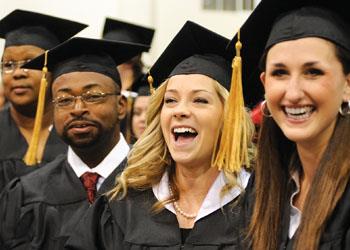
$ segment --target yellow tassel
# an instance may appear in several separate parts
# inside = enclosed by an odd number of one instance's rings
[[[153,95],[154,91],[155,93],[155,88],[153,86],[154,80],[149,71],[148,73],[147,82],[148,80],[151,95]]]
[[[42,77],[40,85],[39,95],[38,100],[36,113],[34,126],[32,135],[30,143],[28,149],[24,158],[24,163],[25,161],[26,165],[31,166],[35,165],[41,162],[41,159],[38,159],[37,153],[40,134],[42,125],[42,121],[44,112],[46,95],[47,82],[46,75],[48,71],[47,66],[47,52],[49,51],[45,51],[45,57],[44,66],[42,70]]]
[[[218,152],[213,162],[214,166],[218,167],[219,171],[223,169],[230,172],[234,172],[238,173],[241,169],[243,165],[249,167],[248,143],[247,138],[248,129],[247,124],[249,124],[247,120],[248,118],[245,113],[242,83],[242,60],[240,55],[240,51],[242,47],[240,40],[240,33],[238,30],[238,40],[235,45],[236,51],[236,55],[233,60],[232,65],[232,71],[231,86],[229,96],[225,106],[224,120],[222,134],[220,138]]]

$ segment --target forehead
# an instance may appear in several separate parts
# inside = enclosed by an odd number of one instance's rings
[[[5,61],[10,60],[14,60],[31,59],[36,57],[44,53],[45,52],[43,49],[36,46],[30,45],[22,45],[20,46],[10,46],[5,48],[3,54],[3,60]]]
[[[287,59],[295,61],[297,59],[301,59],[306,61],[311,60],[332,60],[336,59],[335,45],[331,42],[327,40],[322,38],[312,37],[303,38],[281,42],[277,44],[270,48],[267,55],[267,60],[273,63],[276,60],[287,60]]]
[[[93,89],[98,89],[102,91],[114,91],[119,88],[111,78],[102,74],[94,72],[71,72],[62,75],[55,79],[52,84],[52,92],[61,91],[81,91]]]
[[[178,92],[185,91],[199,91],[204,90],[210,92],[216,92],[214,85],[215,84],[215,80],[207,76],[200,74],[188,74],[184,75],[176,75],[171,77],[168,82],[166,90],[169,91],[174,91]]]
[[[138,96],[135,100],[134,106],[137,107],[147,106],[148,103],[150,99],[150,96]]]

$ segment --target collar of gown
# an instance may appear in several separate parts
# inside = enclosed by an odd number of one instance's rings
[[[220,197],[221,188],[222,189],[226,183],[226,179],[223,172],[221,171],[212,185],[209,190],[198,212],[195,222],[204,217],[212,213],[225,205],[233,200],[240,195],[241,189],[246,187],[249,181],[250,173],[243,169],[242,170],[237,178],[239,186],[233,188],[222,197]],[[159,201],[166,200],[170,196],[169,187],[169,177],[167,172],[165,172],[162,177],[160,182],[152,187],[155,196]],[[175,214],[176,212],[172,203],[165,205],[165,208]]]

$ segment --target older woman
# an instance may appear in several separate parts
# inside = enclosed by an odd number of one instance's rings
[[[349,108],[350,98],[350,46],[349,23],[342,19],[340,4],[336,2],[322,4],[318,2],[318,6],[300,6],[300,1],[288,1],[275,5],[273,11],[284,12],[274,22],[265,46],[262,61],[262,72],[260,77],[265,89],[266,105],[263,110],[265,115],[259,140],[258,156],[254,182],[247,192],[255,192],[255,202],[252,206],[252,217],[250,221],[250,233],[253,249],[350,249],[350,191],[349,187],[350,169],[350,156],[349,152],[350,124]],[[258,24],[262,20],[263,12],[268,10],[269,1],[263,1],[245,25]],[[305,0],[301,5],[307,5]],[[344,10],[344,16],[349,17]],[[331,9],[340,8],[335,11]]]
[[[241,231],[240,221],[241,217],[240,194],[246,185],[249,175],[241,165],[249,165],[248,153],[252,134],[254,129],[243,107],[239,110],[243,115],[239,123],[245,132],[239,134],[234,138],[226,138],[222,136],[224,114],[226,101],[231,80],[230,62],[224,58],[227,39],[191,22],[187,22],[160,57],[150,71],[156,85],[163,82],[154,93],[150,103],[146,130],[136,143],[129,156],[127,168],[117,180],[117,186],[110,192],[111,200],[104,197],[96,202],[67,244],[67,249],[180,249],[234,249],[239,243]],[[217,161],[222,152],[223,142],[241,150],[237,162]]]

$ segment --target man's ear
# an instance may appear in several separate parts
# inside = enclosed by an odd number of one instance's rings
[[[125,96],[123,95],[119,95],[121,96],[118,96],[117,108],[118,118],[120,120],[124,119],[126,115],[127,111],[127,101]]]

